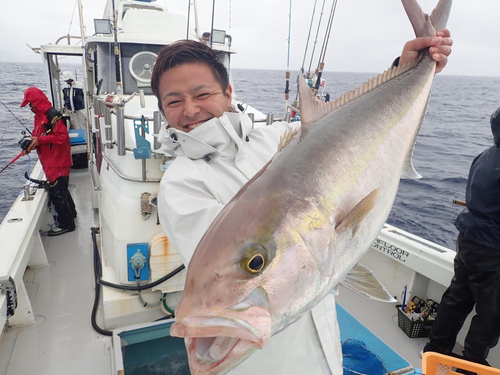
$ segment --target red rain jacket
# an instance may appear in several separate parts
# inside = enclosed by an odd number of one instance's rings
[[[53,182],[60,176],[69,176],[70,168],[72,164],[71,149],[70,140],[66,126],[62,120],[57,121],[48,135],[43,124],[48,124],[48,120],[45,114],[52,106],[45,94],[39,89],[35,87],[29,87],[24,94],[24,99],[21,105],[23,107],[29,103],[33,105],[35,114],[33,136],[38,138],[39,145],[36,150],[47,179]]]

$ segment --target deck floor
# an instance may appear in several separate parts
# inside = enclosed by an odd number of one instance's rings
[[[340,292],[336,299],[339,304],[355,318],[369,329],[373,333],[385,342],[388,346],[392,348],[415,368],[421,368],[421,359],[419,354],[428,340],[427,338],[410,338],[398,327],[397,312],[394,304],[390,303],[384,303],[368,299],[351,291],[341,287]]]
[[[75,202],[78,214],[76,231],[56,237],[43,237],[49,263],[48,267],[32,268],[27,270],[24,278],[36,320],[36,324],[18,328],[7,328],[0,342],[0,374],[9,375],[25,375],[29,374],[46,375],[72,374],[77,375],[108,375],[112,373],[111,352],[111,339],[100,335],[94,331],[91,325],[90,317],[94,296],[94,285],[92,263],[92,251],[90,229],[94,224],[94,215],[90,198],[91,183],[87,172],[72,172],[70,179],[70,190]]]

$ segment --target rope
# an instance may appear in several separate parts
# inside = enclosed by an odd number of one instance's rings
[[[68,31],[68,37],[70,34],[70,32],[74,16],[76,8],[77,2],[79,0],[75,0],[74,7],[72,15],[70,22],[70,23]]]

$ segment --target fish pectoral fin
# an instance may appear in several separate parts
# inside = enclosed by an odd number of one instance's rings
[[[379,187],[374,190],[364,198],[348,213],[346,217],[337,224],[335,228],[336,233],[339,234],[347,230],[352,228],[353,232],[353,235],[356,235],[359,229],[360,224],[364,219],[372,210],[378,200],[381,188]]]
[[[377,277],[373,273],[371,270],[358,263],[351,270],[340,284],[341,285],[354,292],[373,300],[392,303],[396,301]]]
[[[280,137],[280,141],[278,147],[278,152],[280,152],[288,145],[289,145],[298,133],[298,129],[294,128],[288,130]]]
[[[427,100],[426,106],[423,112],[419,121],[419,124],[407,155],[404,163],[402,172],[401,179],[411,179],[415,180],[423,177],[415,170],[413,163],[413,154],[417,138],[424,119],[427,108],[428,102]]]

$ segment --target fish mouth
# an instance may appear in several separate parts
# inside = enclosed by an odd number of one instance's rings
[[[171,336],[184,337],[191,374],[218,374],[234,367],[248,357],[255,350],[262,347],[268,340],[270,335],[261,333],[248,322],[233,316],[214,316],[209,317],[203,317],[185,318],[171,326]]]

